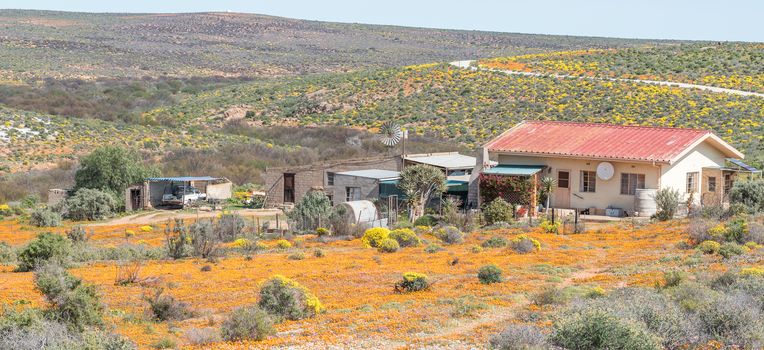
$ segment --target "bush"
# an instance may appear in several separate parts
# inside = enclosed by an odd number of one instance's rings
[[[37,237],[18,253],[18,271],[28,271],[32,270],[38,266],[49,262],[66,263],[72,250],[71,243],[69,240],[60,235],[51,233],[40,233]]]
[[[396,283],[394,290],[399,293],[414,292],[421,291],[427,289],[430,285],[428,281],[427,276],[423,274],[414,272],[407,272],[402,275],[402,280]]]
[[[86,326],[103,326],[103,314],[104,308],[94,285],[83,284],[81,280],[70,275],[64,268],[52,262],[39,268],[35,273],[35,283],[37,288],[45,297],[51,307],[50,311],[55,319],[65,323],[74,330],[82,331]]]
[[[711,233],[715,231],[712,230],[718,230],[718,226],[722,224],[715,220],[710,220],[698,218],[691,218],[688,227],[688,231],[690,238],[694,243],[698,243],[709,240],[714,240],[715,238],[711,237]]]
[[[539,227],[546,233],[553,234],[557,234],[559,233],[560,223],[558,222],[550,222],[546,220],[544,220],[540,223]]]
[[[122,193],[126,187],[142,182],[145,178],[158,176],[159,172],[156,168],[144,166],[139,154],[132,150],[120,147],[105,146],[95,150],[90,154],[80,159],[80,166],[75,175],[75,187],[78,191],[84,188],[100,189],[112,193]]]
[[[324,257],[325,255],[325,251],[322,249],[318,248],[314,250],[314,256],[318,258]]]
[[[62,202],[62,211],[65,217],[70,219],[79,221],[84,220],[100,220],[111,216],[118,206],[117,202],[111,194],[99,190],[87,188],[81,188],[73,195]]]
[[[734,256],[743,254],[745,252],[743,247],[737,243],[731,242],[726,242],[721,245],[718,251],[719,254],[726,259],[730,258]]]
[[[437,224],[437,220],[434,216],[430,215],[423,215],[415,220],[413,224],[413,226],[426,226],[431,227],[436,225]]]
[[[179,259],[190,255],[192,250],[191,243],[192,239],[189,233],[189,229],[185,224],[182,219],[175,219],[174,224],[168,223],[165,228],[165,243],[169,257],[173,259]]]
[[[565,304],[569,301],[570,297],[568,294],[566,294],[564,289],[553,286],[545,286],[544,288],[532,295],[531,299],[532,303],[539,306],[552,305],[560,305]]]
[[[528,236],[524,235],[519,235],[512,239],[510,242],[511,249],[520,254],[524,254],[532,252],[541,250],[541,243],[537,240]]]
[[[747,242],[754,242],[761,245],[764,245],[764,225],[757,222],[751,222],[748,226],[748,232],[744,236],[744,240]]]
[[[429,243],[424,249],[425,252],[428,253],[436,253],[445,250],[444,248],[434,243]]]
[[[379,243],[378,251],[385,253],[392,253],[397,252],[400,248],[399,242],[394,239],[388,238],[383,240]]]
[[[721,247],[721,245],[717,242],[708,240],[700,243],[696,248],[700,251],[705,254],[713,254],[718,253]]]
[[[211,222],[206,220],[198,220],[190,225],[188,229],[191,241],[191,245],[193,249],[193,255],[203,258],[209,258],[219,254],[219,236],[213,232],[213,226]]]
[[[214,232],[220,241],[225,242],[230,242],[243,235],[246,222],[242,216],[237,214],[223,214],[215,223],[213,227]]]
[[[305,256],[303,252],[302,251],[298,251],[289,255],[288,258],[290,260],[304,260],[305,258]]]
[[[698,315],[705,332],[726,344],[736,344],[743,348],[759,348],[764,342],[764,317],[761,306],[752,296],[738,292],[733,292],[728,294],[724,294],[712,302],[705,305],[699,310]]]
[[[185,331],[185,336],[189,343],[193,345],[204,345],[212,343],[219,342],[221,338],[216,329],[212,328],[190,328]]]
[[[555,345],[569,349],[604,349],[657,350],[662,348],[658,340],[636,324],[622,320],[603,311],[594,310],[568,314],[556,321],[553,327],[554,331],[551,340]]]
[[[37,209],[33,211],[30,216],[30,224],[37,227],[56,227],[61,225],[61,215],[49,209],[45,208],[46,209]]]
[[[423,243],[413,230],[405,228],[393,230],[389,234],[389,238],[397,241],[400,247],[412,247],[419,246]]]
[[[452,226],[448,226],[439,229],[435,232],[438,238],[442,240],[445,244],[454,244],[463,243],[465,235],[457,228]]]
[[[251,339],[254,340],[262,340],[275,333],[273,326],[274,323],[269,314],[265,311],[255,306],[249,307],[242,307],[235,310],[225,319],[221,325],[221,334],[223,338],[228,341],[245,340]]]
[[[328,228],[320,227],[316,229],[316,234],[318,237],[322,237],[326,236],[331,235],[331,233]]]
[[[0,265],[14,263],[16,260],[16,254],[13,248],[4,242],[0,241]]]
[[[481,243],[482,248],[497,248],[504,247],[508,245],[508,242],[506,238],[499,236],[494,236]]]
[[[154,295],[143,299],[149,303],[150,310],[155,319],[160,321],[175,320],[183,320],[193,316],[193,312],[189,308],[188,304],[177,300],[172,296],[163,294],[164,290],[160,288],[155,291]]]
[[[89,238],[89,236],[92,235],[92,230],[90,235],[88,233],[82,225],[77,225],[66,231],[66,235],[68,239],[74,243],[86,243]]]
[[[675,215],[680,203],[681,199],[680,193],[676,190],[672,188],[665,188],[657,191],[654,197],[656,203],[657,211],[654,217],[661,221],[671,220]]]
[[[364,246],[369,247],[378,248],[382,241],[389,238],[390,230],[386,228],[380,227],[372,228],[366,230],[363,235],[362,240]]]
[[[332,211],[331,201],[323,191],[314,191],[307,192],[295,205],[294,209],[288,212],[287,215],[296,230],[303,231],[314,231],[322,225],[324,221],[329,222]]]
[[[490,264],[484,266],[480,268],[477,276],[479,280],[482,284],[486,284],[499,283],[503,281],[502,274],[502,270],[494,264]]]
[[[501,222],[509,223],[513,221],[514,209],[512,205],[508,203],[502,198],[498,197],[484,207],[482,211],[484,217],[487,224],[490,225]]]
[[[288,249],[292,247],[292,242],[291,244],[288,240],[282,239],[276,241],[276,248],[279,249],[283,250]]]
[[[324,308],[317,297],[311,293],[308,289],[293,281],[281,275],[276,275],[266,282],[261,289],[258,306],[269,313],[275,315],[291,320],[297,320],[312,317],[319,313],[323,312]]]
[[[749,209],[749,212],[759,212],[764,211],[764,179],[753,179],[751,180],[745,180],[735,181],[729,193],[729,196],[731,204],[739,204]]]
[[[539,327],[532,325],[513,324],[508,326],[498,334],[492,337],[490,341],[492,348],[500,350],[517,350],[546,349],[550,348],[546,336]]]

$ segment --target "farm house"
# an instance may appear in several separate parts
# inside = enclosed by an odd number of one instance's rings
[[[671,188],[680,192],[685,201],[691,200],[697,205],[728,204],[728,193],[735,179],[743,173],[758,172],[741,161],[744,155],[712,132],[706,130],[567,122],[533,121],[521,123],[485,144],[478,152],[479,162],[470,179],[470,201],[479,205],[493,199],[486,196],[488,182],[503,178],[518,179],[527,182],[530,193],[522,199],[533,210],[540,203],[536,190],[539,180],[546,176],[554,179],[556,184],[550,198],[550,207],[576,209],[592,215],[625,216],[649,216],[655,212],[655,203],[652,197],[658,189]],[[491,165],[488,161],[495,161],[497,165]]]

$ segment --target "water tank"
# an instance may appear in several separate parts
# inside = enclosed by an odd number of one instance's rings
[[[635,202],[634,207],[636,212],[638,216],[645,217],[649,217],[656,213],[657,209],[655,198],[656,193],[658,189],[636,189],[635,198]]]
[[[345,207],[345,220],[350,223],[358,224],[363,223],[369,223],[378,220],[378,214],[376,206],[372,202],[365,200],[358,201],[351,201],[338,204],[334,207]]]

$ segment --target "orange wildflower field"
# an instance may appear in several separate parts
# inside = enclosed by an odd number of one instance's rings
[[[701,265],[681,266],[694,251],[680,248],[687,237],[683,221],[634,227],[629,224],[609,224],[591,232],[573,235],[547,234],[538,229],[508,229],[468,233],[464,243],[443,246],[443,251],[427,253],[423,246],[403,248],[396,253],[382,253],[372,248],[365,248],[360,239],[321,242],[313,235],[295,237],[292,249],[278,250],[275,241],[264,241],[268,249],[250,254],[229,253],[227,257],[212,261],[193,259],[143,261],[139,271],[140,278],[152,281],[150,286],[144,284],[114,285],[119,262],[97,262],[81,264],[70,269],[71,274],[97,286],[108,308],[108,320],[114,324],[116,332],[125,335],[142,348],[148,348],[159,339],[171,338],[181,347],[195,348],[184,335],[193,328],[218,328],[225,316],[237,307],[256,303],[260,285],[268,278],[280,274],[300,283],[316,295],[326,308],[326,312],[309,319],[276,324],[276,334],[262,341],[208,343],[204,348],[244,349],[277,347],[324,348],[334,346],[342,348],[419,348],[424,347],[487,348],[489,338],[509,323],[516,322],[516,314],[535,310],[529,301],[533,294],[550,285],[581,290],[607,290],[632,285],[652,286],[663,278],[663,272],[682,266],[684,270],[724,269],[718,257],[704,256]],[[13,272],[14,266],[0,266],[0,302],[9,306],[25,299],[32,305],[42,305],[46,302],[36,289],[31,272]],[[166,293],[190,305],[197,315],[184,321],[158,322],[148,317],[145,299],[158,286],[164,287]],[[163,228],[147,229],[124,225],[96,227],[90,244],[114,245],[126,239],[156,246],[163,245]],[[542,242],[540,251],[519,255],[508,248],[478,248],[482,241],[497,235],[510,239],[520,233]],[[433,284],[425,291],[402,294],[394,293],[394,285],[406,271],[426,274]],[[19,246],[35,236],[35,231],[17,223],[1,222],[0,240]],[[486,285],[477,281],[478,268],[493,263],[504,271],[505,282]],[[455,312],[455,307],[466,302],[480,306],[466,315]],[[304,251],[305,259],[293,260],[287,257],[297,251]],[[319,247],[326,254],[319,258],[312,253]],[[134,236],[125,238],[124,230],[136,232]],[[423,239],[435,242],[436,238],[423,234]],[[209,266],[209,271],[202,271],[202,266]]]

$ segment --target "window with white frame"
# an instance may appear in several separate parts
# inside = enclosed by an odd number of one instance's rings
[[[699,173],[697,172],[688,172],[687,175],[686,189],[686,193],[694,193],[698,191]]]
[[[596,171],[581,171],[581,180],[580,191],[583,192],[592,192],[592,193],[596,191]]]
[[[621,173],[621,188],[620,192],[624,195],[635,195],[637,189],[645,189],[645,174],[629,173]]]

